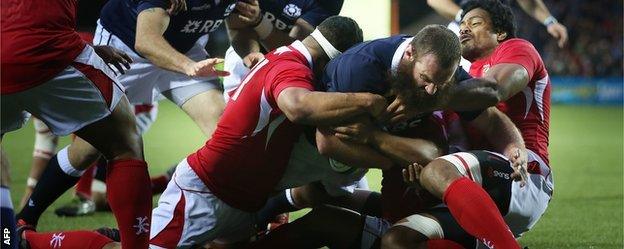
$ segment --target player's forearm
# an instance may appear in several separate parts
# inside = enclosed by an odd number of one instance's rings
[[[258,36],[252,29],[248,27],[232,28],[231,25],[226,23],[230,43],[236,53],[242,58],[246,56],[251,53],[260,52],[260,45]]]
[[[448,97],[441,101],[445,102],[442,105],[443,108],[451,109],[457,111],[467,111],[483,109],[492,106],[501,101],[501,98],[497,82],[490,78],[470,78],[472,79],[465,80],[453,86],[449,90]]]
[[[187,70],[195,61],[192,60],[185,55],[179,52],[174,48],[161,36],[144,36],[141,38],[137,38],[135,45],[137,52],[147,59],[153,64],[164,69],[184,74],[187,74]]]
[[[383,170],[391,168],[393,163],[390,159],[384,156],[374,149],[367,145],[349,142],[341,140],[333,135],[333,132],[329,129],[319,128],[316,137],[317,147],[321,155],[328,157],[353,167],[366,168],[379,168]]]
[[[523,10],[532,17],[540,23],[544,23],[545,19],[551,16],[551,14],[546,6],[542,0],[517,0],[518,3]]]
[[[296,21],[293,27],[289,33],[284,32],[279,30],[273,29],[267,37],[261,40],[262,44],[267,51],[269,51],[281,46],[290,44],[296,40],[302,40],[306,38],[309,34],[313,32],[314,27],[304,20],[300,18],[296,20]]]
[[[365,114],[371,114],[378,101],[382,101],[382,97],[378,95],[367,93],[360,93],[310,92],[304,95],[297,101],[296,108],[291,109],[292,122],[314,125],[331,125],[341,123],[350,120],[357,116]]]
[[[427,140],[421,139],[401,137],[389,134],[389,133],[381,131],[376,131],[371,137],[370,143],[376,148],[395,162],[400,165],[404,165],[405,166],[415,162],[424,165],[428,164],[429,162],[442,155],[442,151],[432,142]]]
[[[268,51],[274,50],[275,49],[281,46],[288,45],[290,45],[295,39],[291,37],[286,33],[278,30],[273,30],[269,36],[264,39],[261,39],[260,41],[263,47]]]
[[[524,141],[520,132],[513,122],[503,113],[494,107],[490,107],[475,119],[471,122],[488,140],[496,152],[505,153],[508,148],[524,148]]]
[[[138,15],[137,20],[135,47],[136,51],[155,65],[168,70],[182,73],[186,73],[186,69],[195,62],[174,48],[164,39],[163,35],[169,24],[169,16],[164,9],[158,8],[151,8],[143,11]]]
[[[456,17],[456,15],[460,9],[460,7],[456,3],[451,0],[427,0],[427,4],[439,14],[444,17],[450,20],[454,20]]]

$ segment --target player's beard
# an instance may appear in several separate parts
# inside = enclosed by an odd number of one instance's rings
[[[418,87],[416,82],[412,74],[415,63],[415,61],[411,62],[403,63],[399,64],[396,74],[392,74],[389,78],[391,87],[392,95],[400,97],[408,103],[411,103],[417,109],[423,110],[428,108],[435,104],[438,98],[438,93],[431,95],[427,93],[424,87]],[[442,89],[438,89],[439,92]]]

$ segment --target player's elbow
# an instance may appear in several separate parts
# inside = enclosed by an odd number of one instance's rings
[[[428,0],[426,1],[428,6],[432,7],[435,6],[437,0]]]
[[[146,56],[150,51],[150,46],[146,39],[141,38],[137,37],[135,41],[135,43],[134,48],[136,52],[144,56]]]
[[[309,122],[309,116],[305,110],[304,109],[306,108],[292,108],[289,110],[284,112],[285,116],[286,114],[287,119],[294,123],[299,124],[305,124]]]

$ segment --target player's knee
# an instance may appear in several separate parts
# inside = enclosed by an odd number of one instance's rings
[[[456,178],[461,176],[457,171],[452,164],[445,160],[440,158],[437,158],[431,162],[426,166],[422,169],[419,177],[421,185],[430,192],[435,195],[441,197],[445,190],[448,185]]]
[[[298,207],[303,208],[309,208],[314,207],[321,204],[327,203],[328,199],[329,199],[329,195],[320,183],[316,182],[303,186],[291,189],[291,194],[294,201]]]
[[[419,236],[414,236],[410,234],[407,228],[400,226],[394,226],[387,231],[381,238],[381,248],[388,249],[411,248],[419,248],[418,246],[423,242],[419,240]]]

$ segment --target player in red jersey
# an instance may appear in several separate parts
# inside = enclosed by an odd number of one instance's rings
[[[353,20],[343,17],[331,17],[322,22],[311,35],[302,41],[296,41],[289,46],[281,47],[271,52],[250,71],[241,84],[230,96],[230,100],[212,138],[199,150],[180,163],[172,180],[159,201],[159,205],[153,212],[151,243],[154,247],[167,248],[199,244],[219,239],[216,243],[229,243],[245,240],[254,233],[252,214],[262,207],[282,176],[287,165],[291,151],[303,128],[301,124],[316,125],[337,123],[362,114],[377,116],[385,109],[386,102],[382,96],[366,93],[332,93],[316,92],[315,76],[319,75],[329,60],[361,40],[361,31]]]
[[[2,2],[1,14],[2,88],[2,134],[22,127],[26,111],[42,120],[57,136],[75,133],[78,137],[69,148],[60,152],[51,160],[60,163],[46,169],[58,176],[58,184],[66,184],[64,179],[79,173],[70,166],[82,160],[80,152],[93,145],[109,160],[108,189],[110,202],[120,228],[124,248],[146,248],[148,243],[149,222],[151,215],[151,202],[147,166],[143,158],[141,139],[135,128],[135,122],[130,107],[121,87],[114,80],[114,74],[107,62],[119,69],[131,62],[126,55],[108,47],[93,47],[86,44],[75,30],[76,0],[44,0],[26,1],[11,0]],[[24,220],[18,220],[18,225],[24,228],[36,225]],[[46,205],[38,202],[28,201],[29,206]],[[40,183],[54,179],[43,177]],[[3,216],[3,222],[9,222]]]
[[[550,83],[547,72],[539,54],[529,42],[515,37],[513,18],[510,9],[498,1],[488,0],[479,0],[466,3],[462,8],[466,11],[461,23],[460,39],[462,46],[462,55],[473,63],[470,72],[472,76],[485,78],[498,83],[499,87],[497,94],[502,101],[496,107],[508,115],[521,132],[528,154],[528,174],[523,183],[515,182],[508,184],[490,184],[485,179],[509,177],[507,172],[497,170],[495,165],[501,165],[496,156],[476,153],[457,153],[455,158],[447,156],[437,163],[449,163],[459,167],[467,166],[466,172],[470,171],[475,182],[481,182],[485,188],[497,185],[500,190],[498,195],[492,195],[514,236],[519,237],[534,226],[545,211],[551,198],[554,186],[548,160],[548,138],[550,107]],[[458,229],[458,225],[441,218],[440,212],[431,215],[435,218],[433,224],[446,234],[450,231],[454,232],[452,236],[436,234],[421,228],[410,227],[410,215],[406,226],[392,228],[386,235],[385,244],[390,247],[405,248],[413,246],[423,239],[448,238],[466,246],[465,230]],[[469,141],[473,148],[492,148],[489,144],[484,142],[472,128],[468,130]],[[423,185],[427,185],[427,174],[424,170],[419,176]],[[419,237],[421,240],[399,239]],[[418,219],[422,220],[422,214]]]

